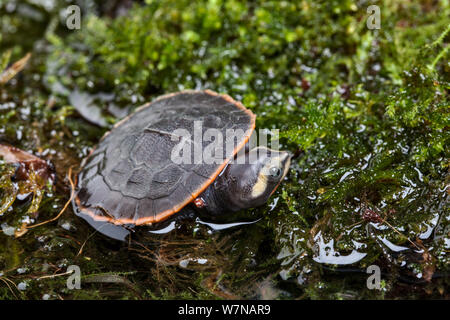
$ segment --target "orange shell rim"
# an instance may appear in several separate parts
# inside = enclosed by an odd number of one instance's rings
[[[185,90],[160,96],[154,100],[139,107],[132,113],[133,114],[143,109],[148,107],[155,102],[164,99],[180,94],[194,94],[202,92],[214,96],[220,96],[248,114],[251,120],[251,127],[246,131],[244,139],[234,150],[232,156],[225,160],[223,163],[210,178],[195,191],[191,196],[181,203],[168,210],[159,213],[154,217],[148,217],[140,218],[135,220],[131,219],[115,219],[111,217],[97,215],[90,209],[82,205],[81,204],[77,194],[75,197],[75,202],[81,214],[86,214],[96,221],[107,222],[117,225],[152,225],[150,224],[161,222],[178,212],[200,195],[217,177],[222,171],[231,159],[236,155],[238,151],[242,149],[248,141],[255,128],[256,115],[251,110],[246,108],[241,102],[235,100],[227,94],[220,94],[208,89],[206,90]],[[112,129],[103,135],[99,142],[101,142],[110,132],[130,118],[131,114],[129,115],[114,125]],[[95,148],[93,148],[87,158],[91,155]]]

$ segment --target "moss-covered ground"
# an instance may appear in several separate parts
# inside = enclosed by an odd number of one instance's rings
[[[24,69],[0,87],[0,143],[16,146],[53,163],[57,179],[46,181],[31,178],[18,184],[14,179],[14,167],[0,159],[0,299],[216,299],[220,298],[323,299],[349,299],[448,298],[450,233],[449,221],[450,69],[449,57],[450,5],[448,0],[321,1],[147,0],[131,4],[127,1],[27,1],[0,0],[0,73],[30,52],[31,56]],[[261,218],[257,223],[215,232],[195,221],[182,224],[165,236],[143,234],[130,243],[117,242],[101,235],[74,214],[70,206],[58,219],[35,228],[27,227],[56,217],[70,196],[69,169],[78,170],[82,159],[112,125],[140,105],[160,95],[185,89],[208,89],[229,94],[257,114],[257,128],[279,128],[281,146],[295,154],[289,175],[266,206],[243,213],[248,218]],[[68,30],[63,11],[70,3],[81,6],[81,29]],[[67,289],[67,266],[78,265],[82,275],[81,290]],[[368,289],[366,267],[379,265],[382,279],[380,291]],[[380,28],[369,28],[374,12],[366,10],[374,3],[379,7]]]

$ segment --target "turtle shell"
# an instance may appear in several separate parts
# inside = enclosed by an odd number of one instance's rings
[[[207,90],[205,91],[184,91],[163,96],[139,108],[132,114],[115,125],[113,129],[104,135],[97,146],[83,162],[83,167],[78,176],[77,192],[75,200],[78,215],[86,214],[98,221],[105,221],[117,224],[128,224],[139,225],[159,222],[178,212],[197,197],[210,185],[239,150],[245,146],[255,128],[255,115],[241,104],[230,97]],[[206,131],[212,128],[220,131],[222,137],[227,137],[227,130],[232,129],[243,134],[232,137],[235,148],[225,148],[227,141],[223,142],[223,150],[221,159],[210,164],[205,161],[185,161],[180,163],[172,161],[172,151],[176,145],[180,145],[181,137],[174,133],[178,129],[186,130],[192,138],[199,131],[199,122],[203,138]],[[204,150],[212,142],[205,139],[197,140],[193,138],[182,143],[188,143],[194,157],[195,150]]]

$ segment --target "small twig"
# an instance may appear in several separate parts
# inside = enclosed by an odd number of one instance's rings
[[[24,57],[17,61],[10,67],[0,74],[0,85],[2,85],[6,83],[11,79],[25,67],[27,63],[31,56],[31,54],[27,53]]]
[[[7,286],[16,299],[18,299],[17,295],[15,294],[14,289],[13,291],[9,283],[8,282],[8,281],[13,284],[16,288],[18,291],[18,289],[15,283],[11,280],[5,277],[0,277],[0,281],[1,279]]]
[[[79,256],[82,252],[84,248],[84,247],[88,240],[98,232],[98,230],[96,230],[88,236],[81,246],[79,250],[79,251],[76,256]]]
[[[72,172],[72,167],[70,167],[68,171],[68,178],[71,188],[71,195],[69,199],[64,206],[57,216],[53,218],[43,222],[36,224],[28,226],[27,225],[27,229],[29,229],[46,224],[53,221],[57,220],[65,211],[73,199],[75,194],[75,185],[71,178]]]
[[[352,228],[358,225],[358,224],[362,224],[360,223],[364,222],[364,220],[361,220],[349,226],[346,226],[346,229]]]
[[[345,228],[346,230],[350,229],[362,223],[363,222],[365,221],[363,220],[361,220],[357,222],[352,224],[353,225],[347,226]],[[342,237],[344,234],[344,232],[340,234],[336,239],[336,241],[339,241]]]
[[[361,211],[365,212],[369,211],[370,215],[367,215],[363,214],[363,219],[367,221],[380,223],[381,224],[385,224],[397,233],[402,237],[407,239],[411,244],[419,250],[421,249],[411,240],[406,236],[396,229],[396,228],[386,221],[388,219],[388,215],[385,211],[384,214],[384,219],[380,217],[380,213],[379,215],[380,209],[375,209],[379,212],[376,212],[367,208],[367,204],[366,195],[365,192],[362,196],[362,198],[363,202],[361,206]]]
[[[406,236],[399,231],[385,220],[384,219],[382,223],[385,223],[387,225],[397,233],[408,240],[409,242],[419,250],[421,250],[421,248],[420,248],[411,240]]]
[[[50,275],[42,276],[35,279],[37,280],[46,279],[50,278],[54,278],[60,276],[68,275],[73,273],[73,270],[69,271],[63,273]]]

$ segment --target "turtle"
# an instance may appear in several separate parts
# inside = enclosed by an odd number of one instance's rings
[[[86,158],[82,161],[73,202],[76,214],[84,219],[101,232],[113,238],[122,239],[137,226],[145,225],[156,227],[171,217],[180,216],[187,210],[193,210],[207,216],[216,217],[265,204],[287,174],[290,166],[291,152],[274,150],[262,146],[251,147],[250,139],[255,128],[255,114],[230,96],[207,90],[186,90],[164,95],[138,108],[131,114],[114,125],[112,129],[104,135]]]

